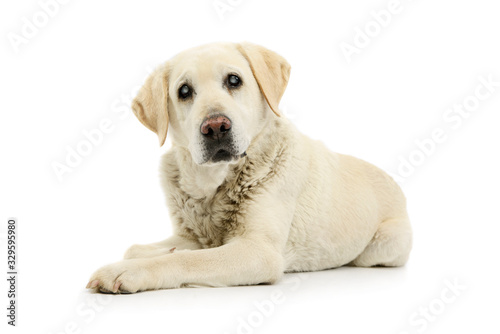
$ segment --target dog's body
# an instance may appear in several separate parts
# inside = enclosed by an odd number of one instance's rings
[[[283,58],[264,48],[249,44],[214,44],[187,51],[179,55],[158,70],[150,77],[134,102],[133,108],[140,121],[159,135],[161,145],[165,140],[168,124],[171,124],[173,148],[162,158],[161,176],[174,226],[174,236],[157,244],[132,246],[125,255],[125,260],[99,269],[90,280],[88,287],[113,292],[128,292],[193,285],[222,286],[275,282],[287,271],[308,271],[332,268],[348,264],[359,266],[401,266],[408,260],[412,237],[404,196],[396,183],[385,173],[372,165],[352,157],[330,152],[324,145],[303,135],[286,119],[273,115],[286,86],[290,67]]]

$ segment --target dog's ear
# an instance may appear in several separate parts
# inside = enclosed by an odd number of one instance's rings
[[[237,47],[240,52],[247,60],[261,91],[270,107],[277,116],[280,116],[278,108],[279,103],[288,83],[291,67],[285,59],[276,53],[261,46],[245,42],[237,45]]]
[[[168,112],[167,108],[168,102],[168,66],[166,64],[159,67],[148,77],[132,103],[132,109],[137,118],[149,129],[158,135],[160,146],[162,146],[166,139],[168,128]]]

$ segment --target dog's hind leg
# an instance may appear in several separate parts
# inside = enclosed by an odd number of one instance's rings
[[[405,264],[408,259],[412,244],[412,233],[409,219],[407,217],[384,220],[380,225],[374,236],[362,253],[350,263],[354,265],[362,267],[381,266],[401,266]]]

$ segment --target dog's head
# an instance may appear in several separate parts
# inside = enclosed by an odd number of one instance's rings
[[[273,112],[279,117],[278,105],[286,87],[290,72],[290,66],[284,58],[266,48],[248,43],[237,44],[227,43],[217,43],[191,49],[179,54],[155,70],[146,81],[132,104],[132,109],[139,120],[148,128],[157,134],[161,145],[165,142],[169,125],[173,143],[189,149],[194,162],[198,164],[228,162],[236,160],[243,156],[252,140],[263,128]]]

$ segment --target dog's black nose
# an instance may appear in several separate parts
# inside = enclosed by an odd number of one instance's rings
[[[211,139],[220,139],[224,137],[231,129],[231,122],[229,118],[223,115],[215,115],[206,118],[202,123],[200,130],[204,137]]]

